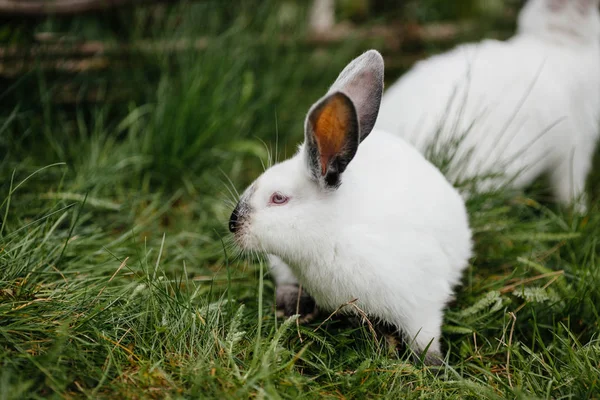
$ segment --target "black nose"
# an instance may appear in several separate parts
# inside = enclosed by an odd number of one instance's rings
[[[238,227],[237,223],[238,221],[238,212],[239,210],[237,206],[236,207],[233,211],[230,217],[229,223],[228,227],[230,232],[234,233],[237,231]]]

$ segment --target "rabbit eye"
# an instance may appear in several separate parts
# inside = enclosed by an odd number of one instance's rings
[[[272,204],[278,205],[282,205],[288,202],[289,198],[286,196],[278,192],[276,192],[271,195],[270,202]]]

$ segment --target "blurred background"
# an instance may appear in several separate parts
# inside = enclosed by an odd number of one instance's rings
[[[162,228],[170,229],[174,217],[195,222],[188,227],[191,236],[211,242],[224,231],[231,206],[223,200],[230,197],[231,183],[240,190],[257,175],[270,158],[287,156],[302,138],[302,123],[307,108],[321,95],[348,61],[368,48],[380,49],[386,60],[388,84],[418,60],[463,41],[485,37],[506,38],[512,34],[520,0],[464,0],[453,2],[438,0],[328,0],[292,1],[256,0],[233,1],[33,0],[4,0],[0,2],[0,188],[4,191],[36,170],[58,162],[65,164],[45,169],[17,193],[19,204],[27,206],[4,215],[6,229],[19,226],[25,217],[33,219],[49,206],[48,200],[81,200],[84,195],[102,218],[104,230],[118,233],[142,223],[140,215],[152,214],[147,207],[153,201],[171,204],[160,212]]]

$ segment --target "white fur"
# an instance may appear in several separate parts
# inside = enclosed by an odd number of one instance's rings
[[[434,153],[451,149],[454,143],[460,142],[449,171],[450,180],[458,181],[489,174],[503,174],[504,178],[485,181],[479,188],[484,190],[504,184],[511,178],[513,187],[521,188],[529,184],[542,173],[549,173],[553,189],[558,200],[566,204],[579,199],[581,208],[585,201],[581,197],[598,137],[600,105],[600,19],[597,0],[530,0],[520,14],[518,34],[506,42],[491,40],[460,46],[449,52],[420,62],[385,92],[376,127],[401,135],[424,153],[433,144]]]
[[[293,158],[271,167],[257,179],[241,198],[246,210],[243,226],[236,234],[237,241],[244,249],[262,251],[272,254],[273,271],[278,284],[294,283],[294,276],[315,300],[320,308],[331,311],[356,298],[357,304],[370,318],[390,323],[406,335],[416,352],[423,351],[431,341],[429,351],[439,355],[443,310],[471,257],[471,234],[463,200],[442,174],[410,145],[398,137],[383,131],[373,131],[359,146],[356,155],[342,175],[340,187],[334,190],[323,188],[311,174],[304,144]],[[276,191],[291,198],[286,205],[269,205],[269,199]],[[362,76],[360,63],[355,76]],[[354,308],[348,307],[343,311],[352,312]]]

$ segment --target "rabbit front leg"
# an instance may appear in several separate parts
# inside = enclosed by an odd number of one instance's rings
[[[415,354],[422,358],[426,365],[442,365],[442,360],[440,339],[441,337],[441,327],[443,318],[441,310],[433,310],[421,309],[419,314],[414,313],[405,321],[403,331],[407,342]],[[423,353],[427,350],[426,354]]]
[[[302,322],[308,322],[316,316],[317,312],[316,304],[313,298],[304,290],[300,286],[300,284],[288,265],[278,257],[273,255],[268,255],[268,259],[270,266],[270,271],[275,281],[276,287],[276,306],[278,311],[285,316],[289,316],[299,314]]]

